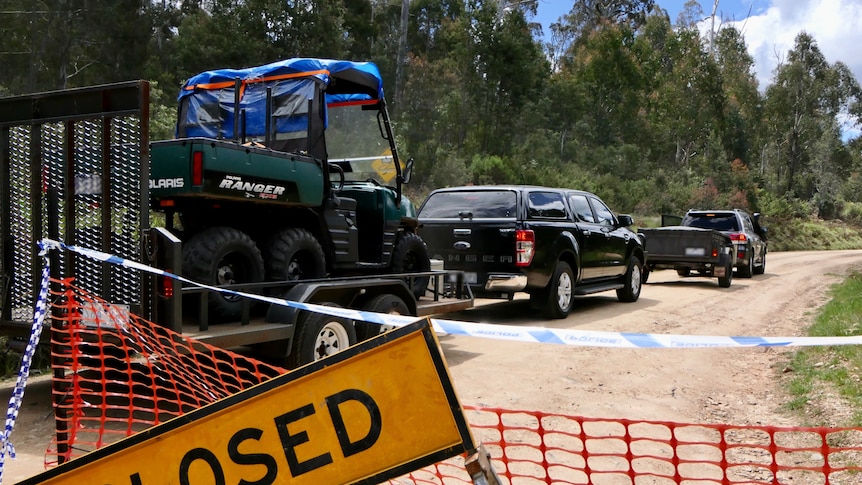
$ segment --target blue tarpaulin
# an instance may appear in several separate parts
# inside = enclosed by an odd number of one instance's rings
[[[273,101],[271,127],[274,133],[281,134],[308,130],[309,102],[313,101],[315,92],[323,86],[326,104],[350,101],[370,101],[383,99],[382,77],[374,63],[324,59],[294,58],[256,67],[240,69],[222,69],[203,72],[187,80],[179,93],[180,113],[178,131],[189,137],[234,138],[235,100],[235,87],[238,78],[240,85],[240,113],[244,112],[244,134],[250,138],[265,136],[266,116],[266,92],[269,87]]]

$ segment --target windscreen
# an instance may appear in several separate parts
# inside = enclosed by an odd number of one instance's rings
[[[482,191],[466,192],[443,192],[433,193],[426,201],[420,211],[418,218],[516,218],[516,193],[512,191]]]
[[[706,229],[712,229],[724,232],[730,232],[739,231],[739,226],[735,214],[719,213],[706,213],[702,214],[689,214],[684,217],[682,225]]]
[[[381,114],[377,103],[330,103],[327,108],[327,120],[326,143],[329,162],[343,168],[345,181],[359,181],[372,180],[383,185],[395,186],[395,178],[398,174],[389,140],[384,137],[379,123]]]

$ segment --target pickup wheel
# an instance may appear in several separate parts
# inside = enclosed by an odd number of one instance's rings
[[[756,275],[761,275],[765,273],[766,257],[766,253],[764,252],[761,259],[761,263],[759,266],[755,266],[753,272]]]
[[[293,349],[288,359],[288,367],[295,368],[319,360],[349,347],[357,342],[357,337],[353,322],[348,319],[314,312],[304,311],[297,318],[297,330],[293,344]],[[320,305],[338,307],[333,303],[319,303]]]
[[[427,247],[425,243],[417,234],[410,232],[404,232],[396,243],[392,258],[391,269],[393,273],[399,273],[422,272],[430,270],[430,260]],[[427,288],[430,276],[414,277],[411,282],[408,282],[415,297],[420,298],[425,292]]]
[[[308,230],[300,228],[287,228],[277,231],[270,240],[266,248],[266,256],[265,260],[268,278],[273,281],[309,279],[325,277],[326,267],[324,252],[318,240]]]
[[[397,296],[390,294],[383,294],[375,297],[370,300],[363,306],[363,310],[370,312],[394,315],[410,315],[409,309],[404,301]],[[360,342],[395,328],[393,325],[384,325],[356,320],[355,325],[358,342]]]
[[[751,278],[753,273],[754,261],[753,252],[749,256],[747,264],[738,268],[738,276],[745,278]]]
[[[548,287],[541,294],[546,300],[545,314],[548,318],[561,319],[567,317],[571,310],[573,305],[574,274],[570,265],[564,261],[558,261],[551,281]]]
[[[726,267],[725,276],[718,278],[718,283],[721,288],[727,288],[731,286],[733,277],[733,266],[731,263],[727,263]]]
[[[638,300],[644,280],[641,262],[635,255],[630,258],[627,270],[624,277],[624,287],[616,290],[618,300],[622,302],[634,302]]]
[[[261,282],[264,278],[264,267],[262,255],[254,242],[248,235],[234,228],[226,227],[210,227],[199,232],[183,245],[182,255],[183,259],[182,268],[184,276],[192,280],[214,286],[232,284]],[[238,319],[242,312],[242,297],[219,292],[208,296],[208,309],[210,321],[219,322]],[[196,295],[189,308],[198,309],[199,296]]]

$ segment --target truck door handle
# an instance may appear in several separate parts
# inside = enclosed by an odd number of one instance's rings
[[[467,236],[471,235],[471,229],[454,229],[452,233],[456,236]]]

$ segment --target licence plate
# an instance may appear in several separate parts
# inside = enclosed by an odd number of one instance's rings
[[[473,284],[477,283],[477,272],[464,272],[464,282],[469,284]],[[448,275],[448,280],[453,283],[457,281],[457,274],[452,273]]]
[[[697,248],[696,248],[689,247],[685,248],[685,255],[688,256],[703,256],[707,253],[705,253],[705,249],[701,247]]]

